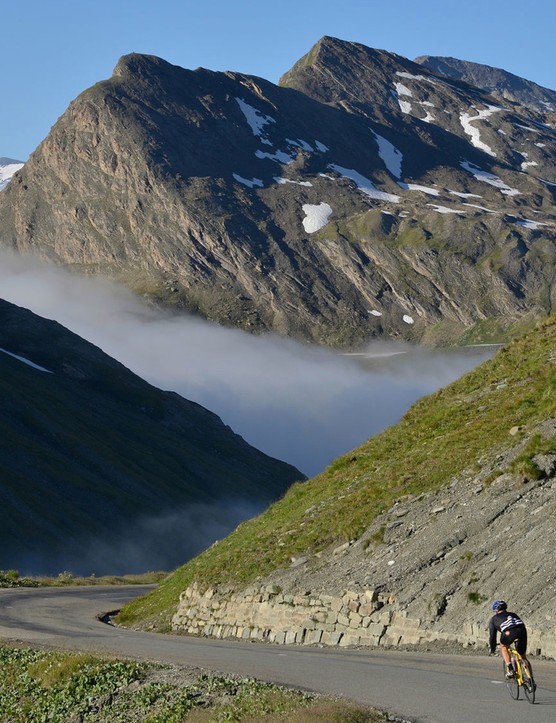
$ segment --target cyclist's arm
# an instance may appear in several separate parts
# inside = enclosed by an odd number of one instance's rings
[[[497,630],[495,626],[494,621],[491,619],[489,626],[489,643],[490,653],[494,653],[496,649],[497,639]]]

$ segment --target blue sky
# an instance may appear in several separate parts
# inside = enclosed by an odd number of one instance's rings
[[[500,67],[556,90],[556,3],[550,0],[379,0],[175,0],[0,0],[0,155],[25,161],[75,96],[96,82],[110,76],[119,57],[130,52],[152,53],[185,68],[205,67],[214,70],[231,70],[262,76],[274,82],[323,35],[329,35],[398,53],[411,59],[422,54],[446,55]]]

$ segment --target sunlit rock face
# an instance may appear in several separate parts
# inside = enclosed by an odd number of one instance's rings
[[[334,346],[352,347],[376,335],[433,343],[502,339],[512,328],[548,312],[554,304],[556,155],[552,112],[503,102],[481,90],[391,53],[325,37],[276,84],[239,73],[181,69],[153,56],[129,55],[120,59],[112,77],[83,92],[69,107],[48,136],[0,195],[0,244],[86,272],[109,275],[159,303],[258,333],[268,331]]]

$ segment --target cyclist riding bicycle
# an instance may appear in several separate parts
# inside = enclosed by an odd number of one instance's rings
[[[489,628],[489,643],[491,655],[495,653],[498,631],[500,634],[500,650],[507,669],[506,678],[512,678],[514,674],[508,647],[512,642],[522,657],[526,660],[527,636],[527,632],[526,627],[521,618],[515,612],[508,612],[506,602],[502,600],[496,600],[492,605],[492,610],[496,611],[490,621]]]

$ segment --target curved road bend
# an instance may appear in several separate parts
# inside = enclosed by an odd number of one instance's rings
[[[130,631],[103,624],[95,618],[98,613],[119,609],[125,602],[151,588],[134,587],[97,587],[14,589],[0,589],[0,639],[79,650],[116,654],[130,658],[196,666],[215,671],[239,674],[294,687],[345,696],[362,703],[385,709],[412,720],[440,723],[516,723],[524,720],[542,723],[554,723],[556,719],[556,662],[539,660],[535,662],[538,704],[531,706],[526,700],[512,701],[501,679],[500,659],[483,656],[456,656],[371,650],[350,650],[221,641]]]

